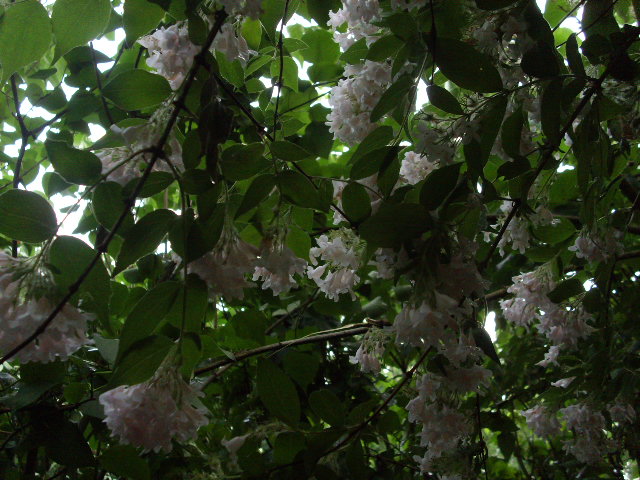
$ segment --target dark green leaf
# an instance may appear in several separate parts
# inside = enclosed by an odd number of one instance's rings
[[[301,410],[300,409],[300,401],[295,387],[291,380],[272,361],[263,358],[258,361],[257,370],[257,386],[258,394],[262,402],[267,408],[271,414],[281,419],[291,426],[295,426],[299,422]]]
[[[420,202],[429,210],[433,210],[440,206],[445,199],[456,186],[459,174],[461,163],[457,163],[439,168],[432,172],[426,179],[420,192]]]
[[[4,13],[0,18],[0,63],[2,70],[1,83],[8,79],[13,73],[25,66],[42,58],[49,48],[52,40],[52,27],[46,10],[37,0],[27,0],[18,2],[3,4]]]
[[[276,178],[271,174],[265,174],[259,176],[254,179],[244,195],[242,202],[236,212],[236,217],[237,217],[247,212],[258,205],[269,195],[276,185]]]
[[[446,38],[437,38],[434,49],[436,64],[447,78],[461,87],[475,92],[486,93],[500,91],[503,87],[502,80],[490,57],[478,51],[471,46],[458,40]]]
[[[448,91],[442,87],[434,84],[427,87],[428,98],[432,105],[448,113],[459,115],[465,114],[457,99]]]
[[[393,35],[388,35],[382,37],[374,42],[370,47],[365,59],[373,61],[381,62],[386,60],[397,52],[403,44],[402,40]]]
[[[57,222],[55,212],[49,203],[43,198],[35,193],[17,189],[7,191],[0,196],[0,233],[12,239],[29,243],[39,243],[51,238],[57,231]]]
[[[570,298],[580,294],[584,292],[584,287],[582,282],[578,279],[574,277],[567,280],[561,282],[547,295],[551,301],[558,304]]]
[[[138,221],[134,226],[129,229],[124,237],[124,243],[120,251],[113,274],[116,274],[122,271],[138,259],[154,251],[158,246],[166,235],[177,218],[176,214],[169,210],[159,209],[151,212]]]
[[[408,94],[410,89],[413,85],[413,79],[409,76],[406,75],[401,77],[395,82],[385,91],[372,111],[370,117],[371,121],[375,122],[381,119],[383,115],[399,105],[403,104],[405,98]]]
[[[312,392],[309,398],[309,404],[315,413],[325,422],[333,426],[338,426],[344,424],[346,412],[344,407],[340,400],[335,393],[327,389],[322,389]]]
[[[528,75],[541,78],[544,77],[556,76],[560,73],[560,69],[555,49],[546,43],[538,42],[524,54],[521,63],[522,70]]]
[[[359,183],[355,182],[351,182],[345,187],[342,193],[342,206],[348,218],[353,222],[359,222],[367,218],[371,212],[371,202],[369,196],[365,187]]]
[[[312,156],[312,154],[308,152],[303,148],[291,142],[282,140],[273,142],[270,145],[270,151],[277,157],[283,160],[295,162]]]
[[[579,50],[576,38],[576,33],[570,35],[567,41],[566,46],[566,54],[569,67],[574,74],[580,76],[586,76],[585,70]]]
[[[500,360],[498,356],[490,336],[484,328],[474,328],[472,332],[475,343],[486,355],[500,365]]]
[[[369,151],[358,158],[352,165],[349,177],[353,180],[356,180],[368,177],[376,173],[385,165],[389,165],[397,156],[400,147],[396,146],[390,146]]]
[[[165,12],[158,6],[145,0],[126,0],[124,4],[123,20],[123,24],[126,35],[127,44],[131,46],[137,39],[153,30],[164,16]]]
[[[263,156],[264,150],[264,144],[258,142],[247,145],[237,144],[229,147],[223,151],[220,162],[223,174],[227,180],[236,181],[246,179],[253,176],[270,165]]]
[[[154,374],[169,352],[174,346],[174,342],[168,338],[163,336],[149,336],[139,341],[133,343],[123,355],[119,357],[106,389],[111,389],[121,385],[134,385],[146,381]]]
[[[362,224],[360,228],[360,236],[375,247],[396,247],[400,245],[405,241],[416,237],[428,230],[432,224],[431,218],[427,210],[422,205],[405,203],[395,204],[387,204],[385,203],[380,206],[379,210]]]
[[[96,182],[100,177],[102,168],[102,164],[96,155],[88,151],[76,149],[68,146],[66,142],[56,141],[46,141],[45,145],[48,157],[55,170],[66,180],[72,183],[84,185],[90,185]]]
[[[102,92],[105,97],[110,100],[120,108],[129,111],[139,110],[158,105],[164,101],[171,93],[171,88],[165,78],[159,75],[151,73],[147,71],[138,69],[134,69],[123,72],[112,78],[103,88]]]
[[[107,0],[56,0],[53,7],[51,19],[56,40],[55,58],[57,59],[73,48],[85,44],[101,35],[107,26],[111,15],[111,2]]]
[[[149,480],[151,475],[149,467],[144,459],[140,457],[136,449],[129,445],[112,445],[102,453],[99,459],[101,466],[106,470],[112,474],[134,480]]]
[[[285,197],[295,205],[312,208],[322,209],[322,203],[318,191],[313,185],[310,180],[298,172],[290,171],[284,171],[276,178],[281,192]]]

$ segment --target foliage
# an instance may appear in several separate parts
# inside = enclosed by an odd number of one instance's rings
[[[4,479],[33,478],[297,478],[331,479],[478,478],[507,479],[637,478],[640,459],[640,327],[637,320],[640,247],[638,144],[640,131],[637,0],[549,0],[542,12],[534,0],[55,0],[0,1],[0,143],[0,338],[1,370],[0,475]],[[93,44],[100,39],[119,40],[117,53],[109,57]],[[97,125],[106,131],[99,140],[90,134]]]

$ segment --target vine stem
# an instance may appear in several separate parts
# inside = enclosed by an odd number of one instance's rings
[[[280,27],[278,45],[277,45],[279,57],[279,73],[277,85],[278,91],[276,98],[273,121],[273,136],[277,138],[277,129],[279,104],[282,88],[284,69],[283,39],[283,33],[287,18],[289,4],[289,0],[285,1],[284,11]]]
[[[96,247],[97,251],[88,265],[75,281],[68,288],[67,292],[53,310],[32,334],[0,358],[0,364],[4,363],[38,338],[47,328],[80,288],[100,259],[103,253],[107,252],[108,247],[127,217],[158,159],[163,155],[163,148],[168,140],[172,130],[176,123],[180,112],[184,107],[186,98],[194,82],[198,70],[205,62],[206,54],[228,15],[222,10],[216,12],[216,20],[201,50],[194,58],[194,63],[183,85],[182,91],[174,102],[174,108],[160,137],[152,149],[153,152],[148,164],[130,196],[125,200],[125,207],[109,233],[101,243]]]
[[[18,189],[20,184],[22,163],[26,153],[26,149],[30,132],[25,123],[22,115],[20,111],[20,102],[18,89],[17,74],[13,74],[11,77],[11,84],[14,106],[16,113],[16,118],[20,127],[21,143],[13,175],[13,180],[12,185],[13,189]],[[14,239],[12,242],[12,256],[15,258],[18,254],[18,242]]]

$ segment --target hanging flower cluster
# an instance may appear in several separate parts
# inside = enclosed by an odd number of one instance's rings
[[[193,406],[203,394],[184,381],[178,368],[166,361],[150,380],[133,386],[119,386],[100,395],[99,400],[104,409],[106,423],[113,435],[118,437],[121,443],[142,447],[143,451],[168,452],[172,451],[172,439],[183,443],[195,438],[198,428],[207,424],[206,410],[200,406]]]
[[[49,271],[29,261],[15,259],[0,251],[0,336],[0,352],[6,353],[19,345],[37,331],[55,308],[57,303],[50,298],[56,291]],[[65,360],[89,341],[86,334],[88,321],[93,317],[68,304],[60,311],[44,331],[33,341],[20,350],[14,357],[22,362],[36,362],[45,363],[57,360]]]

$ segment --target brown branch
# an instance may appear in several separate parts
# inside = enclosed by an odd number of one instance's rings
[[[162,154],[163,148],[168,140],[172,130],[184,105],[185,100],[192,86],[199,68],[205,63],[208,50],[227,17],[226,13],[222,10],[216,13],[216,20],[201,51],[194,58],[194,63],[183,85],[181,93],[174,103],[174,108],[169,118],[162,134],[154,147],[152,156],[148,164],[130,196],[126,199],[123,211],[107,236],[96,248],[97,252],[89,264],[79,276],[76,281],[69,286],[67,292],[53,310],[31,335],[12,349],[0,359],[0,364],[4,363],[31,343],[41,335],[77,292],[107,249],[119,229],[123,224],[150,174],[155,164]]]
[[[325,342],[325,341],[354,336],[359,334],[366,333],[369,329],[380,326],[371,322],[366,324],[356,324],[351,328],[334,332],[323,334],[309,336],[297,339],[279,342],[267,345],[250,350],[241,351],[233,354],[233,358],[226,357],[216,361],[204,367],[195,370],[194,374],[197,376],[217,369],[227,365],[237,363],[248,358],[290,347],[301,345]]]
[[[105,98],[102,91],[102,82],[100,77],[100,73],[94,48],[92,42],[89,42],[92,58],[96,80],[97,88],[100,95],[101,101],[106,115],[110,124],[111,125],[115,124],[114,120],[112,116]]]

